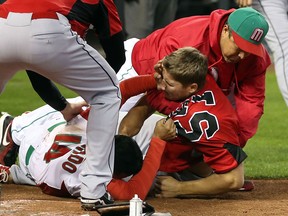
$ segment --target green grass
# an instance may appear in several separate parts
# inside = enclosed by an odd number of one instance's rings
[[[263,178],[288,178],[287,154],[288,152],[288,131],[287,127],[288,123],[288,109],[281,95],[276,80],[276,75],[272,72],[268,72],[266,78],[266,94],[264,114],[261,118],[257,134],[249,141],[244,149],[248,156],[247,160],[245,162],[245,173],[247,177],[262,179]]]
[[[33,89],[27,76],[25,72],[18,72],[13,78],[13,79],[9,81],[4,92],[0,96],[0,111],[7,111],[13,115],[18,115],[26,111],[29,111],[34,109],[45,104],[42,100]],[[74,97],[77,95],[68,89],[58,85],[59,88],[62,94],[67,97]]]
[[[277,84],[275,74],[272,72],[268,72],[266,80],[267,85],[266,90],[266,97],[264,114],[260,122],[257,134],[249,141],[244,149],[248,156],[248,157],[245,161],[245,174],[247,178],[259,179],[264,178],[271,179],[288,178],[287,158],[288,148],[288,131],[287,127],[288,123],[288,110],[280,94]],[[34,91],[25,73],[18,73],[8,84],[6,89],[0,97],[0,111],[7,111],[15,116],[25,111],[34,109],[44,104],[44,103]],[[67,97],[74,97],[76,94],[62,87],[60,87],[62,94]]]

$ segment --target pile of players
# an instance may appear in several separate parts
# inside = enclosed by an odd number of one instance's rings
[[[187,17],[176,21],[142,39],[128,39],[124,44],[121,24],[113,1],[100,2],[94,5],[76,1],[66,2],[66,6],[46,0],[31,3],[32,7],[26,8],[30,0],[15,4],[12,0],[8,0],[0,6],[0,32],[3,37],[0,43],[0,49],[8,51],[0,54],[1,79],[0,87],[2,91],[9,79],[19,70],[26,70],[35,90],[48,105],[16,117],[5,114],[1,117],[0,181],[39,186],[43,192],[51,195],[81,197],[81,205],[84,210],[95,210],[102,205],[113,203],[113,199],[130,200],[136,193],[143,199],[152,194],[161,197],[175,197],[199,195],[213,195],[241,189],[244,184],[244,173],[243,162],[247,156],[243,150],[247,142],[256,132],[259,120],[263,112],[265,85],[265,72],[270,63],[270,58],[262,43],[268,29],[268,25],[264,17],[254,9],[246,8],[213,11],[210,16]],[[91,24],[94,26],[98,37],[105,53],[105,58],[85,42],[85,32]],[[51,81],[59,83],[78,93],[81,97],[71,100],[66,100]],[[20,45],[8,49],[4,48],[13,42]]]

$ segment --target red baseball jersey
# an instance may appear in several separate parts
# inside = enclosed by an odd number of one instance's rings
[[[132,53],[132,64],[136,72],[140,75],[154,73],[154,65],[162,58],[181,47],[190,46],[197,48],[202,53],[208,57],[209,67],[214,68],[218,75],[217,83],[225,94],[229,94],[236,82],[235,101],[237,108],[237,114],[239,119],[240,131],[240,143],[244,146],[247,140],[253,136],[256,132],[259,120],[263,112],[265,93],[265,71],[271,62],[267,51],[264,58],[258,57],[254,55],[249,55],[248,57],[236,64],[225,62],[223,58],[219,42],[222,28],[227,21],[228,17],[235,9],[225,10],[220,9],[213,11],[210,15],[196,16],[191,16],[176,20],[167,26],[152,33],[135,44]]]
[[[173,107],[165,98],[163,92],[159,92],[158,97],[148,97],[148,100],[152,107],[159,111],[167,112],[174,109],[169,115],[174,121],[177,127],[178,137],[174,140],[167,143],[162,159],[160,170],[168,172],[174,172],[183,170],[187,168],[193,159],[190,154],[195,150],[202,153],[204,161],[213,168],[215,172],[220,173],[229,171],[238,166],[246,157],[246,155],[239,145],[239,125],[236,113],[229,101],[211,76],[207,74],[206,83],[204,88],[181,104],[175,109],[178,103],[173,103]]]

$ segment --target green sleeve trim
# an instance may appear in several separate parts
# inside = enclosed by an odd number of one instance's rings
[[[33,146],[30,146],[26,154],[25,163],[26,166],[29,164],[30,158],[35,149],[34,148]]]
[[[65,124],[66,124],[66,121],[62,121],[64,122],[60,122],[54,125],[49,128],[48,129],[49,133],[50,132],[54,129],[60,125]]]

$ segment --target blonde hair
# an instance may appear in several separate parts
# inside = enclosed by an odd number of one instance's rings
[[[186,86],[193,83],[198,83],[198,89],[200,89],[204,86],[207,73],[208,69],[208,62],[207,57],[195,48],[191,47],[184,47],[177,50],[166,56],[163,60],[163,65],[167,71],[175,80],[179,82],[183,85]]]

